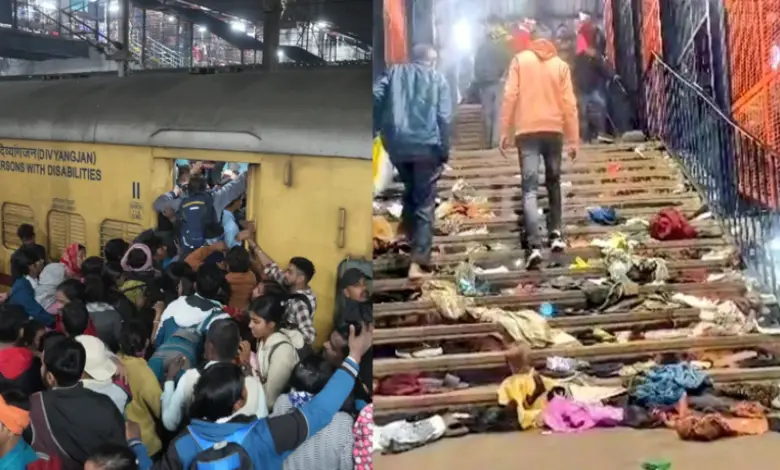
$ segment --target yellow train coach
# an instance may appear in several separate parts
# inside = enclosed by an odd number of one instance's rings
[[[52,259],[58,259],[66,245],[77,242],[86,246],[90,255],[98,255],[105,241],[118,236],[129,240],[142,231],[155,225],[158,218],[151,207],[155,198],[173,188],[175,159],[187,159],[248,163],[247,218],[257,222],[257,242],[280,263],[296,255],[309,257],[318,269],[312,285],[319,298],[315,325],[320,332],[328,332],[332,321],[337,266],[344,257],[369,257],[371,249],[371,67],[352,65],[268,72],[252,71],[204,75],[181,72],[138,74],[127,78],[105,77],[0,82],[0,219],[3,245],[0,254],[5,274],[12,251],[20,245],[15,232],[20,224],[31,223]]]

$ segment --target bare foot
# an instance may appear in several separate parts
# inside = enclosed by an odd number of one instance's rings
[[[411,281],[417,281],[421,280],[425,277],[425,273],[420,265],[417,263],[412,262],[409,269],[407,278]]]

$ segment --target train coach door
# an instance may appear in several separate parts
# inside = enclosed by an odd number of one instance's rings
[[[182,199],[177,203],[171,204],[171,208],[180,206],[190,192],[189,183],[194,173],[201,175],[210,191],[216,212],[215,219],[218,223],[207,232],[212,233],[217,225],[221,226],[224,234],[235,228],[245,229],[247,220],[256,221],[253,202],[255,165],[244,161],[224,161],[215,159],[226,156],[223,152],[218,153],[202,151],[179,151],[175,153],[160,150],[164,157],[155,157],[153,184],[155,199],[174,190]],[[182,217],[182,207],[177,211],[157,211],[166,204],[160,203],[155,206],[153,224],[161,231],[174,234]],[[227,241],[230,246],[236,242]],[[176,233],[177,239],[182,234]]]

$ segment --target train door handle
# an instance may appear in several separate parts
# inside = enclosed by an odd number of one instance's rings
[[[347,211],[345,208],[339,208],[338,220],[337,241],[337,248],[344,248],[346,245],[346,233]]]

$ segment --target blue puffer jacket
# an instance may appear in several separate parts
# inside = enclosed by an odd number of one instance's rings
[[[404,162],[434,158],[443,160],[449,156],[451,122],[453,111],[449,86],[444,76],[430,66],[418,63],[392,65],[374,87],[374,131],[381,134],[385,148],[394,163]]]

